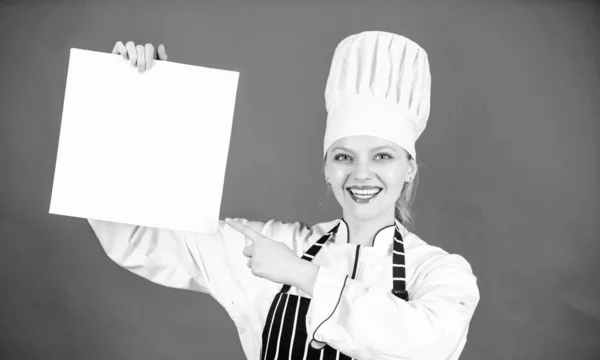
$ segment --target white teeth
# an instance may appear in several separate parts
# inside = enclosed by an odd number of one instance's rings
[[[349,190],[356,196],[360,196],[362,197],[366,196],[368,197],[372,196],[376,194],[380,191],[380,189],[376,189],[362,190],[350,188]]]

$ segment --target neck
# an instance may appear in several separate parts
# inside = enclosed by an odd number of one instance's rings
[[[383,228],[395,224],[394,216],[388,217],[378,217],[374,219],[364,220],[359,220],[349,217],[344,216],[344,220],[347,224],[349,233],[349,243],[367,246],[372,246],[375,235]]]

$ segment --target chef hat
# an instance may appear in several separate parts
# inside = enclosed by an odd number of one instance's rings
[[[386,139],[399,145],[416,159],[415,143],[425,128],[430,113],[430,85],[431,81],[427,54],[419,45],[407,38],[393,33],[370,31],[352,35],[341,41],[335,50],[325,90],[326,107],[328,114],[324,142],[324,156],[332,143],[341,138],[356,135],[371,135]]]

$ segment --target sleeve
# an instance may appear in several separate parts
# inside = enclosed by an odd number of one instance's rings
[[[370,286],[324,267],[320,267],[315,284],[314,293],[306,318],[308,334],[315,340],[326,343],[349,356],[362,359],[403,359],[407,360],[426,359],[430,360],[457,359],[465,344],[470,321],[480,298],[476,279],[468,262],[459,255],[440,255],[429,267],[429,271],[411,292],[409,301],[405,301],[394,296],[390,290]]]
[[[218,231],[214,236],[201,234],[88,219],[89,223],[109,258],[125,269],[146,279],[163,286],[206,293],[215,298],[228,311],[236,306],[236,302],[242,302],[249,292],[256,292],[261,279],[254,276],[246,266],[247,260],[243,253],[245,245],[245,237],[223,221],[219,221]],[[236,219],[269,237],[283,241],[293,248],[298,245],[286,230],[292,225],[271,220],[267,222],[253,222],[243,219]]]

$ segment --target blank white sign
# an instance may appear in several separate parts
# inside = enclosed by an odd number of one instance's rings
[[[54,214],[184,231],[215,234],[218,223],[239,73],[235,72],[161,61],[156,61],[151,70],[141,73],[119,55],[71,48],[53,187],[49,212]]]

